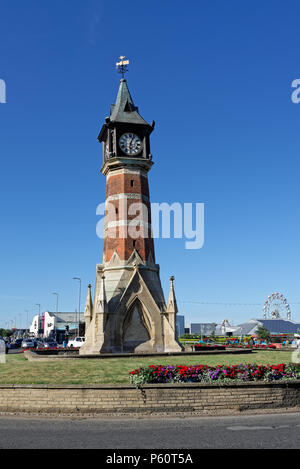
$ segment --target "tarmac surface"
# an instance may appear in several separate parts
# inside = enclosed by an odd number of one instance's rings
[[[284,412],[280,411],[276,412],[244,413],[240,415],[205,416],[164,416],[160,415],[146,416],[120,416],[116,417],[108,416],[87,416],[83,417],[67,415],[56,416],[42,415],[0,415],[0,449],[160,449],[289,449],[300,448],[300,409]]]

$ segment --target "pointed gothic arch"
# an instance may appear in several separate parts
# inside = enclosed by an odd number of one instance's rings
[[[126,308],[126,313],[122,322],[122,329],[121,333],[123,350],[125,352],[134,352],[138,349],[142,349],[144,344],[148,344],[151,339],[153,325],[151,320],[144,306],[138,297],[135,297],[131,302],[128,308]]]

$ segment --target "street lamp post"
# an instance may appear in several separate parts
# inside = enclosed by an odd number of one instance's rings
[[[77,336],[79,336],[79,330],[80,318],[81,302],[81,278],[75,277],[73,277],[73,280],[78,280],[79,282],[79,291],[78,308],[78,316],[79,314],[78,325]]]
[[[38,327],[38,338],[40,334],[39,324],[40,318],[40,312],[41,304],[36,304],[39,308],[39,312]]]
[[[27,327],[29,329],[28,319],[28,315],[29,311],[27,310],[25,310],[26,316],[26,326],[25,328],[27,331]]]
[[[59,294],[55,292],[53,292],[53,295],[56,295],[56,313],[58,313],[58,300]]]
[[[56,295],[56,316],[58,313],[58,300],[59,294],[55,292],[53,292],[53,295]],[[57,336],[56,325],[54,331],[55,331],[55,340],[57,340]],[[56,324],[56,322],[54,323]],[[56,320],[57,322],[57,319]]]

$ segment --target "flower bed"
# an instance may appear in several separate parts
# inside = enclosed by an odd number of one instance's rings
[[[195,351],[208,350],[219,350],[221,351],[226,349],[226,347],[225,345],[221,345],[215,344],[216,345],[198,343],[193,345],[195,346],[194,347]]]
[[[281,348],[281,344],[273,344],[275,343],[267,344],[256,344],[252,345],[246,344],[238,344],[232,343],[220,345],[221,344],[200,343],[196,343],[192,345],[194,346],[195,351],[204,350],[210,350],[208,349],[215,350],[223,350],[227,348],[249,349],[265,349],[267,350]]]
[[[252,345],[236,344],[226,344],[225,347],[236,348],[243,348],[260,349],[273,349],[280,348],[276,346],[281,344],[275,344],[271,343],[273,344],[256,344]]]
[[[289,364],[267,365],[248,364],[230,365],[219,365],[214,367],[206,365],[182,366],[183,365],[172,366],[152,365],[134,370],[129,373],[131,382],[138,386],[147,383],[169,383],[192,382],[226,382],[234,380],[247,381],[256,381],[261,380],[265,381],[282,380],[296,379],[300,378],[300,364],[290,363]]]

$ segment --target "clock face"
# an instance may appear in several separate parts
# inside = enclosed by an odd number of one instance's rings
[[[139,137],[136,135],[132,133],[124,133],[120,138],[119,143],[121,150],[125,153],[129,155],[135,155],[139,153],[141,151],[142,147],[142,143]]]

